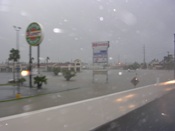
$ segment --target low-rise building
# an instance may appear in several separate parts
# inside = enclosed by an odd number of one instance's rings
[[[40,71],[52,71],[53,68],[56,67],[60,67],[62,69],[75,70],[73,71],[80,72],[82,69],[82,64],[81,60],[77,59],[75,60],[74,61],[74,62],[57,63],[40,63]],[[4,64],[0,64],[0,72],[13,72],[14,68],[15,69],[17,70],[17,66],[16,63],[13,67],[13,63],[6,63]],[[29,65],[28,63],[20,63],[19,66],[20,71],[28,69]],[[32,67],[33,69],[37,69],[38,66],[37,63],[32,63]],[[50,70],[48,70],[49,68]]]
[[[155,59],[153,60],[149,63],[149,68],[152,69],[162,69],[163,67],[161,63],[160,64],[159,60]]]

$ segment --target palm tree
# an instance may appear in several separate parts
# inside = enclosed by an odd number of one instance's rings
[[[33,64],[34,59],[32,56],[31,61]]]
[[[47,80],[46,76],[38,76],[34,77],[34,84],[37,84],[37,88],[40,89],[42,88],[43,83],[46,84],[47,84]]]
[[[15,64],[20,58],[19,50],[12,48],[10,51],[9,58],[8,59],[9,61],[13,61],[13,79],[15,83]]]

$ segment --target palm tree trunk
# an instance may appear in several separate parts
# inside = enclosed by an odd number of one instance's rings
[[[42,83],[38,82],[37,86],[39,90],[40,89],[42,88]]]

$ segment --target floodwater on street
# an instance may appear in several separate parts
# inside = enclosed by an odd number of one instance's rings
[[[42,95],[37,97],[33,97],[26,99],[22,99],[19,101],[15,101],[1,102],[0,105],[1,106],[0,111],[0,117],[31,111],[45,108],[55,106],[82,100],[92,98],[109,94],[137,88],[144,86],[158,83],[168,81],[173,79],[173,71],[157,70],[143,70],[131,71],[129,72],[125,70],[109,70],[108,75],[109,73],[109,79],[106,83],[106,75],[99,75],[95,76],[93,83],[92,77],[92,71],[88,70],[84,70],[81,72],[76,74],[70,81],[66,81],[63,76],[54,76],[52,72],[46,73],[42,73],[47,76],[48,84],[44,85],[43,89],[39,90],[35,88],[30,88],[27,86],[21,88],[21,94],[23,97],[27,96],[31,96],[41,94],[47,94],[47,95]],[[10,86],[0,86],[0,100],[12,99],[15,98],[16,91],[16,87]],[[140,80],[136,87],[131,83],[131,79],[136,76]],[[10,76],[10,72],[5,75],[5,73],[1,73],[4,80]],[[30,105],[30,109],[24,110],[25,104]],[[28,85],[27,81],[25,84]],[[52,93],[48,94],[47,93]]]
[[[0,72],[0,84],[5,84],[9,81],[7,80],[13,79],[13,74],[11,73],[6,73]]]
[[[42,72],[42,74],[47,76],[48,82],[46,85],[43,85],[43,89],[39,92],[41,94],[58,92],[71,89],[93,88],[96,92],[98,90],[97,94],[104,92],[104,93],[108,93],[117,92],[130,89],[137,87],[140,87],[157,83],[162,82],[168,81],[173,79],[173,71],[161,70],[138,70],[134,71],[120,70],[109,70],[108,73],[108,81],[106,81],[106,75],[95,75],[94,80],[93,82],[92,70],[84,70],[79,73],[77,73],[75,77],[71,78],[71,80],[70,81],[66,81],[63,76],[54,76],[52,72]],[[0,100],[9,99],[14,97],[16,92],[16,87],[12,86],[1,86],[0,89]],[[36,88],[31,90],[29,87],[29,78],[25,77],[27,81],[24,83],[24,87],[21,87],[21,94],[24,96],[28,96],[38,94],[38,91]],[[8,82],[8,80],[13,78],[13,77],[12,73],[0,73],[0,84],[4,84]],[[131,82],[131,81],[134,77],[138,77],[139,82],[135,87]],[[33,88],[37,86],[33,84]]]

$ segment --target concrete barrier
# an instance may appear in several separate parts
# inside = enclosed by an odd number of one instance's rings
[[[63,105],[30,112],[12,116],[0,118],[0,131],[88,131],[117,118],[150,102],[166,94],[172,90],[175,89],[174,85],[175,81],[171,81],[158,84],[150,85],[125,91],[107,95],[99,97]]]

